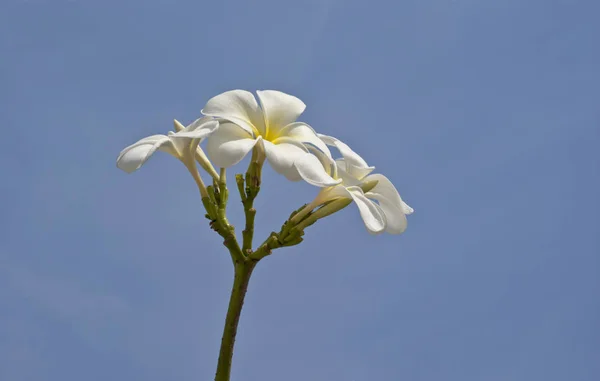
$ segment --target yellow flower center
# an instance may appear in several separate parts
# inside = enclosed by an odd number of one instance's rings
[[[268,122],[266,122],[265,131],[266,131],[264,136],[262,138],[266,140],[274,143],[274,142],[277,138],[281,137],[280,128],[274,128],[270,126],[269,126]]]

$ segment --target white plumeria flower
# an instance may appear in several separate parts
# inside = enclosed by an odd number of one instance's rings
[[[368,231],[372,234],[379,234],[385,232],[392,234],[401,234],[406,230],[407,224],[406,215],[411,214],[414,210],[403,201],[395,187],[388,178],[380,174],[369,174],[374,170],[373,166],[368,166],[364,159],[344,143],[337,139],[326,135],[318,135],[327,145],[335,146],[344,157],[332,163],[321,155],[321,159],[328,173],[334,178],[343,180],[340,184],[322,189],[312,203],[301,213],[305,215],[315,207],[336,199],[343,198],[351,199],[357,204],[361,216]],[[377,184],[365,193],[360,187],[369,183]],[[303,217],[300,213],[299,219]]]
[[[325,172],[318,159],[310,154],[309,148],[315,148],[322,154],[331,159],[329,149],[309,125],[295,121],[306,107],[301,100],[293,96],[274,90],[257,91],[260,107],[252,93],[241,90],[231,90],[216,96],[209,100],[202,111],[204,115],[211,116],[219,119],[220,125],[219,129],[207,139],[207,154],[215,165],[224,168],[237,164],[257,145],[275,171],[286,176],[289,180],[296,181],[303,179],[315,186],[328,186],[340,183]],[[303,162],[304,170],[301,175],[293,164],[299,161]]]
[[[132,173],[141,167],[157,150],[169,153],[184,163],[198,184],[204,197],[205,190],[195,165],[195,158],[198,146],[201,141],[216,130],[219,126],[219,122],[209,117],[203,117],[198,119],[182,130],[178,132],[169,131],[168,135],[154,135],[144,138],[122,150],[117,159],[117,167],[128,173]],[[179,123],[175,121],[176,126]]]

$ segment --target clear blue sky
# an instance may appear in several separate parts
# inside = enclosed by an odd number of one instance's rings
[[[207,99],[227,89],[277,89],[299,96],[309,106],[302,118],[320,132],[343,139],[393,182],[415,211],[405,235],[369,237],[355,208],[350,208],[310,228],[302,246],[281,250],[260,264],[252,281],[240,326],[232,380],[341,381],[532,381],[594,381],[600,379],[600,179],[598,147],[600,143],[600,4],[596,1],[537,0],[285,1],[181,1],[3,0],[0,6],[0,122],[4,131],[0,163],[0,381],[130,380],[209,380],[213,378],[232,272],[230,261],[219,237],[208,229],[194,182],[180,163],[163,153],[152,158],[140,171],[128,176],[114,166],[120,149],[147,135],[167,132],[174,117],[185,123],[195,119]],[[258,203],[257,241],[279,227],[291,210],[312,199],[318,190],[306,184],[291,183],[267,169]],[[237,196],[232,191],[231,218],[239,226],[241,219]]]

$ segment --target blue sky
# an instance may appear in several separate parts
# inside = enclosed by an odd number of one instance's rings
[[[210,380],[213,376],[232,273],[230,260],[218,236],[208,229],[194,183],[182,165],[167,155],[157,155],[140,171],[128,176],[114,167],[118,151],[142,137],[169,130],[175,117],[185,123],[195,119],[207,99],[228,89],[277,89],[299,96],[309,106],[301,118],[320,132],[343,139],[394,183],[415,211],[405,235],[369,237],[355,208],[349,208],[308,229],[304,244],[276,252],[256,269],[240,324],[232,380],[341,381],[399,380],[590,381],[600,378],[600,276],[599,200],[600,89],[599,6],[595,1],[482,0],[342,1],[177,1],[7,0],[0,5],[0,120],[5,132],[0,158],[0,379],[9,381],[98,380]],[[279,227],[291,210],[312,199],[318,190],[306,184],[291,183],[268,168],[257,204],[257,241]],[[235,192],[230,207],[231,219],[239,226],[242,219]]]

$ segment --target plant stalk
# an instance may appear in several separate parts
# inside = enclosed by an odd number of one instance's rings
[[[234,280],[224,327],[216,374],[215,381],[229,381],[230,377],[234,346],[238,325],[245,297],[252,272],[257,262],[255,261],[246,261],[244,262],[239,262],[235,264]]]

